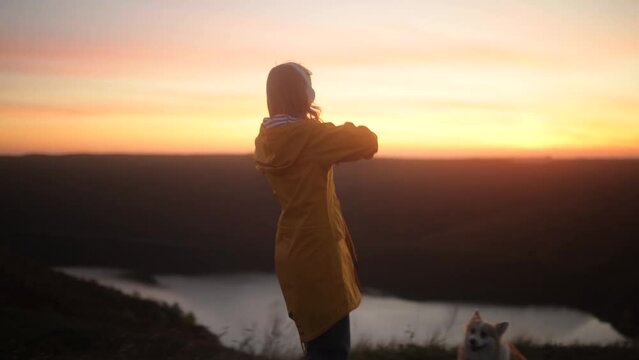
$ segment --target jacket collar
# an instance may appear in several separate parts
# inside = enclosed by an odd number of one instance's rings
[[[287,114],[278,114],[271,117],[264,117],[262,124],[266,129],[280,126],[299,121],[300,119]]]

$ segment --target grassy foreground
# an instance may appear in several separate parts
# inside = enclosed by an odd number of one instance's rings
[[[596,346],[578,345],[570,346],[525,344],[517,346],[529,360],[627,360],[639,360],[639,349],[635,346],[628,345],[606,346]],[[390,345],[386,346],[357,348],[353,351],[352,360],[431,360],[456,359],[456,350],[438,345]]]
[[[0,246],[0,359],[5,360],[55,360],[104,359],[139,360],[184,359],[195,360],[256,359],[256,357],[222,346],[217,337],[196,322],[192,314],[186,313],[175,304],[161,303],[127,295],[117,290],[102,286],[94,282],[77,279],[55,271],[7,251]]]

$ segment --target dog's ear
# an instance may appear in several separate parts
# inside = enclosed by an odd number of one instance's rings
[[[509,323],[507,322],[503,322],[496,324],[495,327],[497,334],[498,337],[501,337],[506,331],[509,325]]]
[[[476,320],[480,321],[481,319],[481,317],[478,309],[475,309],[475,310],[472,317],[473,320]]]

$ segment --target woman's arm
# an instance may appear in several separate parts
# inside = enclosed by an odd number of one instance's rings
[[[328,165],[346,161],[353,161],[363,159],[370,159],[378,150],[377,136],[365,126],[356,126],[352,123],[348,122],[338,127],[331,123],[319,123],[310,141],[309,145],[310,156],[320,162]]]

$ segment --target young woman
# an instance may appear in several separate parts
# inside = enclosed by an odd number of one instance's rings
[[[347,359],[350,351],[350,334],[349,313],[359,305],[361,297],[355,266],[356,258],[352,240],[342,214],[333,179],[333,165],[341,162],[372,158],[378,148],[376,135],[367,128],[349,123],[339,126],[320,121],[319,108],[314,105],[315,93],[311,84],[310,71],[297,63],[284,63],[271,69],[267,81],[267,103],[270,117],[264,118],[255,142],[255,157],[257,169],[264,173],[281,207],[275,243],[275,269],[288,311],[289,317],[294,320],[307,355],[311,360],[328,359],[334,360]]]

